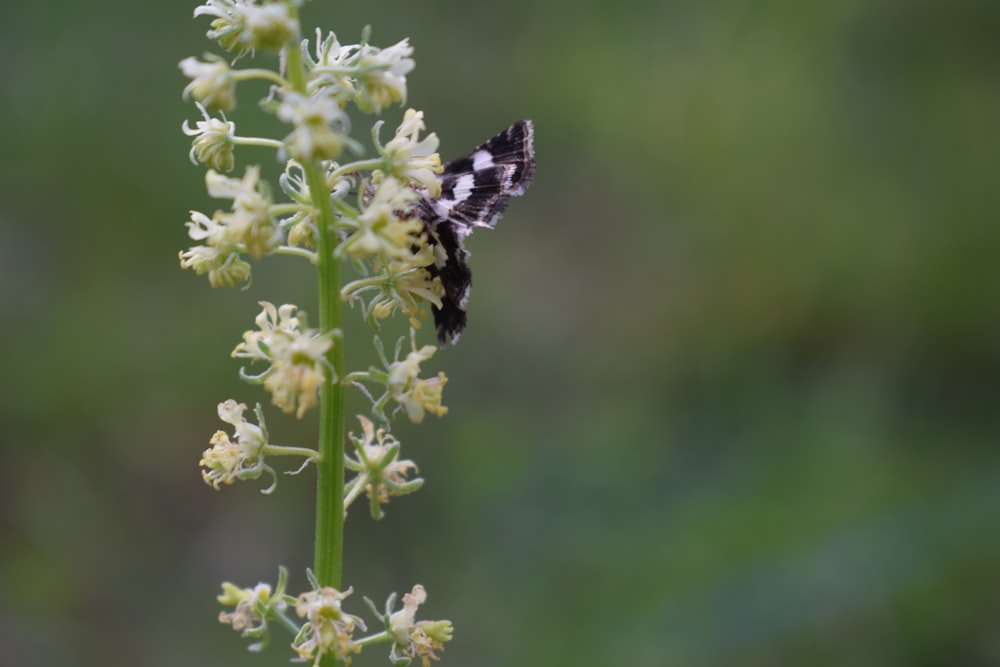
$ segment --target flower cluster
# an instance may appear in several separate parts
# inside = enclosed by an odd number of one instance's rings
[[[228,582],[224,582],[222,586],[223,592],[217,599],[221,604],[235,607],[232,612],[220,612],[219,618],[220,622],[231,625],[235,631],[240,632],[242,636],[254,636],[264,631],[267,626],[265,609],[269,606],[272,594],[270,585],[262,583],[252,588],[241,589]]]
[[[419,657],[423,667],[428,667],[431,659],[438,660],[437,652],[443,650],[443,644],[452,639],[453,628],[451,622],[446,620],[434,621],[415,621],[417,608],[426,601],[427,595],[424,587],[418,584],[413,587],[410,593],[403,595],[403,608],[393,613],[387,610],[388,622],[388,631],[394,643],[389,657],[395,665]],[[386,606],[392,607],[392,597]]]
[[[361,45],[357,53],[358,73],[358,93],[355,101],[362,111],[378,113],[393,103],[404,103],[407,95],[406,76],[414,67],[415,63],[412,57],[413,49],[405,39],[389,47],[381,49],[368,44]]]
[[[293,652],[316,667],[335,661],[346,664],[367,645],[388,644],[394,664],[435,660],[452,633],[450,621],[416,621],[416,612],[427,596],[419,584],[403,597],[403,608],[392,610],[394,595],[380,616],[385,629],[364,638],[365,622],[341,608],[353,589],[340,587],[340,544],[347,507],[365,494],[373,517],[380,519],[390,498],[414,492],[423,485],[415,462],[400,457],[400,442],[389,432],[388,421],[402,411],[413,422],[448,411],[441,403],[445,374],[423,378],[420,369],[436,352],[434,345],[417,346],[415,336],[429,305],[440,309],[445,292],[439,277],[433,231],[423,215],[424,199],[441,196],[439,138],[427,129],[422,111],[408,108],[387,143],[380,140],[381,120],[372,123],[370,149],[351,136],[353,121],[407,102],[407,77],[414,68],[413,49],[407,38],[383,48],[371,44],[367,27],[356,44],[342,44],[333,33],[316,32],[315,40],[302,39],[298,13],[305,0],[204,0],[193,14],[211,19],[207,35],[231,55],[184,58],[178,68],[188,80],[182,97],[193,101],[202,118],[181,128],[191,141],[189,158],[206,169],[207,194],[228,203],[210,214],[192,210],[185,226],[193,245],[179,254],[181,267],[206,276],[213,287],[249,285],[252,262],[279,254],[309,261],[319,272],[319,328],[311,328],[303,311],[295,304],[263,301],[253,329],[245,332],[231,356],[249,362],[240,371],[241,379],[264,387],[276,407],[301,419],[314,407],[320,407],[320,443],[318,449],[272,444],[259,403],[255,423],[247,419],[247,405],[230,399],[218,404],[218,416],[232,429],[216,431],[200,460],[204,482],[215,488],[269,475],[275,488],[274,456],[296,456],[315,463],[319,477],[316,575],[307,570],[311,589],[295,597],[285,594],[287,573],[281,568],[277,586],[261,583],[247,589],[225,582],[218,600],[227,608],[218,617],[241,635],[259,640],[250,649],[263,649],[275,623],[291,631]],[[349,373],[343,347],[342,303],[359,304],[365,320],[377,331],[384,320],[398,313],[410,321],[410,351],[403,355],[404,337],[399,338],[391,363],[375,336],[381,366]],[[237,88],[246,81],[266,82],[270,89],[259,107],[285,125],[280,138],[239,136],[231,115],[237,107]],[[343,394],[347,387],[356,387],[372,401],[371,418],[360,415],[361,433],[347,436],[352,446],[344,453]],[[265,149],[285,165],[273,189],[257,164],[244,165],[244,151]],[[277,51],[279,65],[273,69],[241,67],[240,60]],[[355,269],[354,280],[340,281],[340,265]],[[354,475],[341,485],[344,468]]]
[[[294,126],[293,130],[284,140],[284,144],[293,158],[305,162],[320,159],[336,159],[346,145],[350,122],[345,111],[327,91],[321,89],[309,96],[292,91],[284,93],[276,112],[278,119]]]
[[[414,344],[413,350],[401,361],[396,361],[389,365],[386,385],[389,397],[404,408],[412,423],[421,423],[427,412],[440,417],[447,413],[447,408],[441,404],[442,393],[448,377],[440,371],[437,376],[425,379],[419,377],[421,371],[420,364],[430,359],[438,349],[431,345],[426,345],[417,350]]]
[[[218,405],[218,414],[220,419],[234,427],[234,433],[232,438],[223,431],[217,431],[211,439],[212,448],[205,450],[199,463],[204,469],[202,473],[205,482],[217,490],[221,484],[232,484],[235,480],[256,479],[265,471],[273,475],[273,471],[264,463],[264,449],[267,444],[267,434],[259,404],[256,411],[259,425],[250,424],[243,416],[247,408],[245,404],[229,399]]]
[[[444,291],[440,281],[435,279],[427,268],[432,261],[430,247],[424,247],[424,257],[415,255],[407,260],[397,260],[375,263],[373,275],[353,281],[344,286],[341,291],[344,298],[359,301],[362,305],[364,317],[377,327],[380,320],[390,317],[398,311],[407,316],[412,327],[420,328],[420,318],[426,316],[426,311],[422,306],[425,302],[441,309]]]
[[[241,376],[250,381],[262,382],[272,397],[272,402],[286,413],[295,413],[299,419],[316,404],[321,386],[327,381],[334,382],[333,370],[326,361],[326,355],[333,343],[333,332],[323,334],[319,330],[304,327],[302,315],[294,305],[286,304],[278,308],[268,302],[261,302],[262,310],[255,320],[258,330],[245,332],[242,343],[238,344],[232,353],[234,357],[265,361],[270,367],[256,376],[241,372]]]
[[[242,180],[224,179],[216,172],[232,170],[236,160],[235,148],[242,145],[271,146],[292,165],[321,161],[330,176],[331,196],[337,203],[337,257],[354,259],[367,276],[381,276],[392,283],[381,291],[377,309],[367,308],[373,324],[399,310],[414,321],[425,302],[439,307],[440,281],[427,270],[433,259],[423,222],[410,213],[419,197],[440,194],[438,138],[434,132],[421,137],[426,128],[422,111],[407,109],[393,137],[384,147],[378,140],[379,120],[372,130],[377,158],[343,165],[333,162],[346,150],[356,153],[364,149],[348,135],[352,126],[345,107],[351,102],[364,112],[380,112],[389,105],[406,100],[406,75],[413,69],[412,48],[406,39],[382,50],[366,42],[343,46],[332,33],[324,37],[317,31],[314,54],[302,51],[310,81],[303,92],[279,75],[259,70],[237,70],[220,57],[188,58],[179,63],[183,73],[191,79],[183,94],[195,100],[203,119],[182,129],[192,138],[191,160],[209,167],[209,194],[243,189],[243,197],[233,197],[233,211],[210,216],[194,211],[188,225],[190,238],[201,243],[179,254],[182,266],[208,276],[212,286],[235,286],[249,280],[250,265],[240,257],[244,253],[255,259],[294,247],[315,248],[318,211],[305,183],[282,178],[282,188],[293,200],[294,204],[274,204],[256,168],[248,168]],[[264,39],[259,36],[283,32],[272,28],[258,30],[253,26],[280,25],[288,18],[265,8],[285,3],[264,4],[235,0],[211,0],[195,13],[215,16],[209,36],[241,55],[285,41]],[[224,116],[214,118],[207,110],[233,111],[237,82],[262,77],[274,83],[267,107],[293,128],[281,141],[237,136],[235,123]],[[371,171],[360,207],[354,208],[343,199],[351,190],[351,178],[364,168]],[[297,23],[285,27],[297,30]]]
[[[436,134],[432,133],[419,140],[419,135],[426,129],[422,112],[411,109],[406,110],[403,121],[397,129],[394,138],[384,146],[377,145],[378,150],[385,160],[385,169],[388,175],[403,182],[422,188],[431,197],[440,197],[441,183],[435,176],[443,171],[438,151],[439,140]],[[383,172],[377,170],[374,176],[377,181],[384,177]]]
[[[358,437],[351,433],[349,437],[355,449],[355,457],[345,456],[345,466],[358,474],[347,485],[345,491],[345,507],[363,491],[369,498],[372,517],[380,520],[383,516],[381,505],[388,502],[390,496],[399,496],[414,492],[422,486],[423,482],[422,478],[408,479],[410,472],[417,472],[417,466],[412,460],[399,460],[400,442],[383,428],[375,429],[373,423],[359,414],[358,418],[362,426],[362,436]]]
[[[195,128],[190,128],[186,120],[182,127],[184,134],[196,137],[193,141],[189,156],[193,164],[202,163],[217,171],[231,171],[234,165],[235,127],[234,123],[226,119],[224,113],[221,120],[212,118],[201,103],[195,103],[205,120],[196,122]]]
[[[202,105],[226,112],[234,110],[236,106],[236,79],[232,70],[226,60],[214,54],[209,54],[204,62],[191,56],[178,63],[182,73],[192,81],[184,88],[183,95],[185,100],[192,98]]]
[[[233,607],[232,612],[220,612],[219,621],[230,626],[244,637],[261,638],[260,642],[250,645],[249,650],[258,651],[266,647],[269,637],[269,620],[283,616],[289,601],[285,593],[287,574],[284,568],[280,568],[278,582],[274,589],[269,584],[259,583],[251,588],[240,588],[229,582],[222,583],[222,593],[216,598],[222,606]]]
[[[318,666],[325,655],[334,655],[339,662],[350,662],[350,654],[359,652],[360,648],[353,642],[353,634],[358,629],[365,630],[366,626],[360,617],[345,613],[341,607],[341,602],[353,592],[350,588],[343,592],[331,587],[322,587],[302,594],[295,601],[295,610],[298,616],[306,620],[292,643],[293,650],[304,660],[312,659],[314,666]]]
[[[231,199],[233,203],[230,212],[216,211],[212,218],[194,210],[187,225],[189,238],[203,243],[180,253],[181,267],[194,269],[198,274],[208,273],[212,286],[234,286],[249,278],[250,266],[239,256],[244,252],[257,259],[275,249],[281,243],[281,233],[271,213],[272,201],[266,185],[260,181],[258,167],[248,167],[240,180],[224,176],[213,170],[206,172],[206,184],[210,196],[223,199]],[[206,145],[201,145],[202,153],[211,153],[214,149]],[[218,161],[226,161],[225,156],[214,154]],[[199,145],[191,149],[197,155]],[[210,119],[205,121],[206,125],[213,123]]]
[[[421,237],[425,224],[419,219],[407,219],[400,216],[398,212],[408,210],[419,196],[404,183],[394,178],[386,178],[376,188],[370,202],[357,218],[354,231],[338,249],[338,254],[346,254],[357,260],[376,258],[383,260],[408,260],[414,255],[413,248],[423,244]]]
[[[259,168],[255,166],[246,168],[243,178],[237,179],[226,177],[213,170],[206,172],[206,184],[209,195],[215,198],[233,200],[231,212],[216,212],[215,217],[223,231],[225,240],[234,246],[241,246],[253,259],[258,259],[272,250],[280,244],[281,236],[271,212],[272,199],[268,188],[265,183],[261,182]]]
[[[216,17],[211,24],[211,30],[206,34],[210,39],[217,40],[222,47],[241,56],[258,49],[280,49],[299,34],[299,21],[291,14],[289,4],[282,2],[259,4],[253,0],[208,0],[196,9],[193,16],[208,15]]]

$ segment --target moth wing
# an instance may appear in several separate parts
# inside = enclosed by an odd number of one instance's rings
[[[433,271],[440,279],[445,291],[441,308],[432,307],[440,344],[457,341],[467,322],[466,308],[471,287],[471,270],[468,264],[469,253],[463,241],[477,227],[493,228],[505,211],[510,197],[522,195],[533,180],[536,166],[534,156],[533,123],[523,119],[464,155],[445,164],[440,176],[441,194],[436,198],[423,198],[418,205],[418,214],[428,223],[434,242],[441,248]]]

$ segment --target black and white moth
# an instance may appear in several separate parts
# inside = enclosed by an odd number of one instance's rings
[[[534,178],[536,167],[533,142],[533,124],[529,119],[515,123],[499,134],[462,156],[445,164],[438,178],[441,183],[441,195],[436,198],[425,196],[415,204],[412,213],[424,221],[428,229],[430,242],[435,245],[435,263],[427,268],[440,279],[444,292],[441,307],[432,306],[438,340],[441,345],[457,342],[467,323],[467,306],[471,284],[471,271],[468,263],[469,255],[463,240],[478,227],[493,228],[501,217],[511,197],[523,194]]]

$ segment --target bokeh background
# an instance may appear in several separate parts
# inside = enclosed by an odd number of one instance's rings
[[[432,366],[448,371],[448,418],[397,431],[428,483],[420,494],[395,501],[381,525],[357,511],[348,523],[346,577],[357,591],[378,601],[421,581],[430,592],[426,616],[453,618],[458,631],[441,665],[719,666],[812,665],[1000,665],[1000,297],[1000,186],[1000,4],[992,0],[695,1],[691,0],[509,0],[503,3],[315,0],[303,17],[353,42],[369,22],[377,45],[410,36],[418,57],[409,96],[441,137],[443,157],[456,156],[522,116],[534,118],[539,168],[535,184],[494,231],[471,238],[476,283],[468,332]],[[218,582],[274,580],[277,564],[287,565],[299,590],[311,557],[312,473],[283,479],[270,499],[251,483],[216,493],[201,483],[196,463],[217,423],[214,404],[228,397],[266,401],[262,393],[239,382],[229,353],[264,299],[311,304],[314,277],[299,261],[268,259],[247,291],[216,290],[176,265],[188,209],[213,210],[179,124],[198,113],[180,99],[179,59],[211,50],[192,2],[47,1],[11,3],[0,18],[0,275],[3,399],[0,404],[0,662],[4,665],[286,665],[286,636],[258,656],[216,619]],[[250,86],[233,117],[241,134],[275,131],[253,104],[264,90]],[[272,408],[268,423],[283,442],[310,441],[314,422],[282,419]],[[278,171],[265,152],[244,151],[241,160]],[[386,664],[376,651],[354,664]]]

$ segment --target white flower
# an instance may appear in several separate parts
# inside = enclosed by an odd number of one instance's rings
[[[206,106],[220,109],[224,111],[231,111],[236,107],[235,82],[229,64],[220,57],[210,54],[207,61],[201,61],[193,57],[186,58],[179,63],[179,67],[184,75],[193,80],[183,89],[183,96],[185,100],[192,98]]]
[[[342,245],[338,250],[345,251],[354,259],[365,259],[376,256],[389,260],[396,259],[405,260],[413,256],[413,248],[423,245],[421,240],[424,224],[419,218],[403,219],[398,213],[407,211],[418,196],[412,189],[396,179],[389,177],[379,183],[369,204],[357,219],[357,229]]]
[[[352,593],[352,589],[341,592],[331,587],[322,587],[316,590],[301,594],[296,600],[295,609],[298,616],[306,620],[293,642],[292,647],[302,660],[312,659],[314,666],[318,667],[324,655],[333,654],[338,662],[349,663],[351,654],[359,652],[361,648],[354,644],[352,636],[356,629],[365,630],[365,625],[361,619],[342,610],[341,601]]]
[[[345,299],[354,299],[362,302],[364,316],[374,324],[393,315],[398,310],[408,316],[412,327],[420,328],[419,317],[427,315],[421,307],[424,302],[429,302],[440,309],[444,292],[441,281],[432,276],[426,267],[433,262],[433,252],[430,246],[423,246],[419,252],[404,260],[397,260],[376,263],[377,274],[353,281],[344,286],[341,291]],[[373,293],[370,297],[362,296],[367,293]]]
[[[299,34],[299,24],[291,15],[285,2],[275,2],[259,5],[253,0],[208,0],[194,10],[194,16],[205,15],[215,16],[207,35],[211,39],[217,40],[222,47],[241,56],[257,48],[280,49]]]
[[[233,200],[232,212],[217,214],[218,222],[225,227],[225,237],[229,243],[242,245],[251,257],[258,258],[272,251],[281,243],[282,234],[270,212],[271,198],[265,185],[259,181],[259,167],[251,166],[246,169],[244,176],[240,179],[226,177],[213,170],[206,172],[206,184],[210,197]]]
[[[285,93],[276,113],[279,119],[294,126],[293,132],[283,140],[293,158],[305,162],[320,159],[334,159],[341,153],[346,142],[346,135],[349,130],[349,118],[333,98],[321,92],[308,97],[295,92]]]
[[[351,56],[357,47],[343,47],[337,38],[335,33],[331,32],[323,39],[321,29],[316,28],[315,57],[313,71],[317,68],[328,68],[341,66],[347,58]],[[308,52],[304,48],[304,54]]]
[[[412,383],[419,376],[421,363],[432,358],[437,349],[431,345],[426,345],[419,349],[415,349],[409,353],[403,361],[396,361],[390,365],[388,371],[387,387],[394,398],[400,396]]]
[[[330,95],[345,103],[353,98],[356,88],[350,75],[354,70],[350,63],[357,56],[359,45],[342,46],[332,31],[323,39],[321,30],[316,28],[315,57],[311,58],[304,44],[303,56],[308,62],[310,74],[310,87],[324,87]]]
[[[238,442],[252,451],[259,451],[266,443],[266,437],[261,426],[252,424],[243,417],[243,413],[247,410],[247,406],[232,399],[229,399],[218,405],[218,415],[220,419],[234,427],[234,436]]]
[[[210,283],[213,287],[223,286],[234,287],[246,281],[250,274],[250,265],[239,258],[238,246],[228,241],[226,226],[218,220],[210,218],[197,211],[191,211],[191,220],[186,223],[189,237],[197,241],[206,241],[209,245],[196,245],[179,254],[181,268],[192,268],[199,275],[208,274]]]
[[[192,162],[204,164],[212,169],[223,171],[230,171],[234,164],[234,147],[235,125],[232,121],[226,120],[224,114],[222,120],[210,117],[202,103],[195,102],[204,119],[196,122],[194,129],[190,128],[187,121],[183,122],[182,130],[186,135],[196,137],[193,141],[189,156]]]
[[[414,348],[404,360],[395,362],[389,365],[386,386],[390,396],[405,409],[412,423],[421,423],[427,411],[441,417],[447,412],[447,408],[441,404],[443,389],[448,379],[442,371],[435,377],[427,379],[419,378],[421,362],[431,359],[437,348],[427,344],[418,350]]]
[[[436,652],[444,649],[443,643],[452,640],[453,628],[451,622],[446,620],[438,621],[415,621],[416,613],[420,605],[426,601],[427,595],[423,586],[416,584],[411,591],[403,596],[403,606],[401,610],[389,614],[389,624],[388,631],[395,641],[390,653],[390,660],[396,664],[419,657],[423,666],[427,667],[432,659],[438,660]]]
[[[380,151],[385,159],[389,174],[405,182],[413,183],[425,189],[432,198],[440,196],[441,184],[435,175],[442,172],[440,157],[437,151],[439,143],[437,135],[433,132],[418,142],[418,135],[426,128],[423,119],[423,112],[407,108],[403,120],[392,139]]]
[[[204,246],[195,246],[185,251],[179,252],[181,268],[192,268],[199,275],[208,274],[210,285],[214,287],[235,287],[246,282],[250,275],[251,268],[247,262],[239,258],[238,254],[227,252],[219,248]]]
[[[200,241],[205,240],[210,244],[214,246],[220,245],[225,239],[225,227],[217,221],[197,211],[191,211],[191,220],[185,223],[188,228],[188,235],[193,240]]]
[[[286,162],[284,173],[279,178],[279,184],[283,192],[293,201],[302,207],[279,221],[279,227],[287,231],[286,240],[287,245],[309,248],[316,248],[317,242],[317,228],[316,221],[320,213],[313,207],[307,182],[301,165],[293,159]]]
[[[262,382],[272,396],[272,402],[286,413],[295,413],[298,418],[317,404],[319,391],[333,374],[325,356],[334,343],[329,335],[324,335],[317,329],[304,328],[295,306],[286,304],[278,308],[268,302],[259,302],[263,310],[255,320],[259,330],[244,332],[244,342],[237,345],[231,356],[266,361],[270,367],[257,376],[242,374],[245,380]]]
[[[279,616],[283,616],[288,604],[285,589],[287,581],[287,573],[284,568],[279,568],[279,575],[277,585],[273,590],[269,584],[259,583],[252,588],[241,588],[229,582],[222,582],[222,593],[216,598],[221,605],[235,607],[231,613],[221,612],[219,616],[220,622],[230,625],[244,637],[253,637],[261,640],[247,647],[251,651],[258,652],[266,646],[269,636],[268,620]]]
[[[280,345],[276,338],[283,335],[293,337],[301,331],[301,321],[296,315],[297,307],[291,304],[285,304],[277,308],[269,302],[261,301],[262,312],[254,319],[259,331],[248,331],[244,333],[244,342],[237,345],[231,356],[259,360],[271,360],[271,347],[275,344]]]
[[[325,352],[332,344],[328,338],[315,337],[311,338],[297,337],[273,359],[271,368],[264,382],[265,389],[271,394],[273,404],[279,407],[286,413],[294,413],[300,420],[307,411],[317,404],[320,390],[327,381],[324,359]]]
[[[382,49],[366,44],[361,46],[357,78],[358,86],[356,102],[362,111],[378,113],[391,104],[405,102],[407,94],[406,83],[406,75],[413,70],[415,63],[411,57],[413,50],[406,38],[394,45]]]
[[[224,176],[213,170],[208,171],[206,175],[206,185],[209,195],[214,198],[225,199],[232,199],[234,208],[258,209],[270,204],[269,198],[265,194],[260,179],[258,166],[251,166],[246,169],[243,178],[232,178]]]
[[[345,465],[351,470],[358,473],[347,485],[345,491],[345,505],[363,492],[369,497],[372,516],[377,520],[382,518],[383,514],[380,505],[388,502],[390,497],[403,495],[414,492],[422,486],[423,480],[419,478],[408,479],[409,473],[418,471],[414,461],[399,459],[400,442],[383,428],[376,430],[371,420],[359,415],[363,431],[360,438],[350,432],[349,437],[355,449],[355,458],[345,456]]]
[[[244,404],[230,399],[218,405],[218,414],[221,420],[235,427],[232,440],[224,431],[217,431],[210,441],[212,447],[204,451],[199,464],[205,468],[202,472],[204,481],[218,491],[220,484],[230,484],[239,479],[257,479],[264,471],[273,473],[269,467],[264,464],[262,452],[267,443],[267,435],[262,427],[248,422],[242,415],[248,407]]]
[[[267,628],[267,623],[260,610],[270,605],[273,596],[270,585],[261,582],[256,587],[241,589],[228,582],[224,582],[222,586],[223,592],[217,599],[221,603],[228,606],[234,606],[234,611],[229,613],[220,612],[219,621],[230,625],[244,636],[251,636]]]
[[[282,48],[299,34],[299,22],[291,16],[289,7],[286,2],[271,2],[262,6],[248,5],[245,10],[245,27],[242,39],[253,48],[263,48],[277,50]]]

